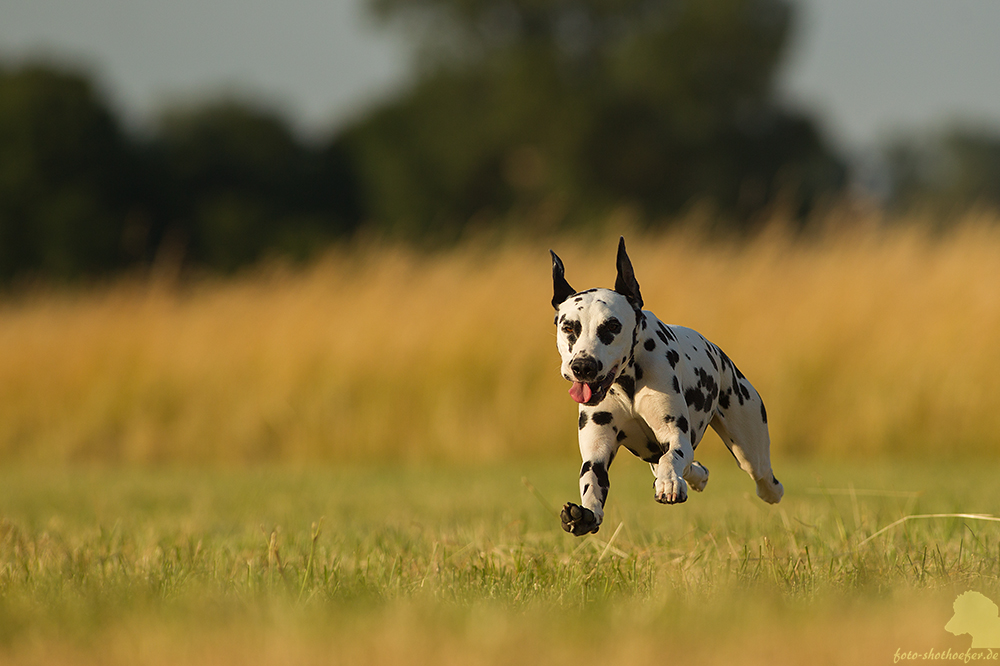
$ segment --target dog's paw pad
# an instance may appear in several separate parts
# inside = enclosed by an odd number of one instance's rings
[[[564,505],[560,515],[563,529],[568,532],[576,536],[580,536],[590,533],[595,533],[600,529],[595,514],[590,510],[584,507],[569,502]]]

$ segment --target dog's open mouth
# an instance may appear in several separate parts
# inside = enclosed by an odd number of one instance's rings
[[[603,380],[596,382],[587,383],[583,382],[574,382],[569,391],[572,398],[578,403],[590,406],[596,405],[602,401],[616,378],[616,373],[619,365],[615,365],[607,374]]]

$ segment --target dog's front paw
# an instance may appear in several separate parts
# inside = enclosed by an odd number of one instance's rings
[[[687,485],[683,478],[673,477],[668,479],[657,479],[654,484],[655,498],[656,501],[663,504],[677,504],[685,502],[688,496]]]
[[[561,512],[561,516],[562,526],[564,530],[576,536],[581,536],[590,533],[596,533],[599,529],[599,524],[595,515],[590,509],[568,502],[564,506]]]

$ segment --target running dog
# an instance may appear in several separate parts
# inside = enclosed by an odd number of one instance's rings
[[[564,530],[578,536],[599,531],[610,486],[608,470],[620,446],[650,464],[655,477],[654,500],[668,505],[686,502],[689,488],[702,492],[708,481],[709,471],[694,459],[694,452],[709,426],[717,432],[740,466],[755,481],[757,495],[768,504],[780,502],[784,489],[773,474],[770,462],[767,414],[759,394],[721,349],[692,329],[664,324],[652,312],[643,310],[643,299],[622,237],[617,253],[617,278],[613,289],[597,288],[578,292],[566,281],[563,261],[552,251],[553,298],[562,376],[571,383],[569,394],[579,405],[579,443],[583,461],[580,476],[581,505],[566,503],[560,515]]]

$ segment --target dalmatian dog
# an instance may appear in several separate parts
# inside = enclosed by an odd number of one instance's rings
[[[566,503],[561,513],[562,529],[577,536],[599,531],[610,486],[608,470],[621,445],[651,466],[655,478],[653,495],[658,503],[673,504],[686,502],[689,490],[703,491],[710,472],[693,456],[709,425],[717,432],[739,465],[756,483],[756,494],[767,503],[779,503],[784,489],[771,470],[766,410],[756,390],[721,349],[694,330],[662,323],[652,312],[643,310],[643,299],[622,237],[617,252],[617,277],[614,289],[596,288],[578,292],[566,282],[563,261],[552,251],[553,298],[562,376],[571,383],[569,394],[579,405],[579,444],[583,460],[579,481],[582,504]]]

